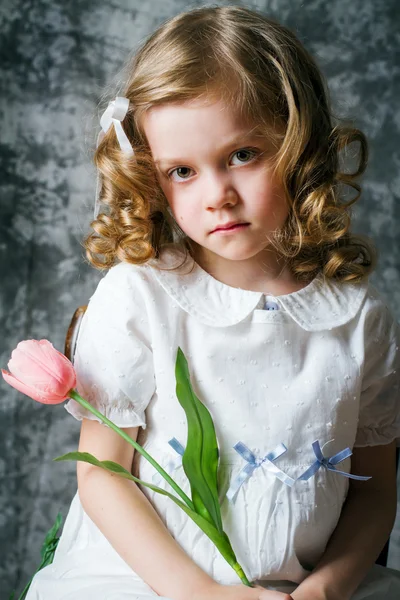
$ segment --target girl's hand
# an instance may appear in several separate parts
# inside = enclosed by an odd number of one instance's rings
[[[200,590],[196,594],[192,596],[192,600],[293,600],[289,594],[268,590],[258,585],[253,588],[248,587],[242,584],[236,585],[222,585],[215,582]]]

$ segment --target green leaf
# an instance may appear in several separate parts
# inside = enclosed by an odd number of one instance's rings
[[[233,567],[237,564],[237,559],[233,550],[231,544],[227,535],[224,531],[220,532],[217,528],[201,515],[186,506],[184,503],[177,499],[173,498],[176,502],[186,513],[212,541],[228,564]]]
[[[149,483],[145,482],[134,476],[127,470],[119,464],[109,460],[101,461],[99,460],[90,453],[74,451],[53,459],[56,462],[61,461],[72,460],[85,462],[101,468],[107,471],[133,481],[151,489],[156,492],[175,498],[175,496],[173,496],[161,488]]]
[[[43,568],[53,562],[54,555],[59,541],[57,534],[62,522],[62,514],[58,512],[55,522],[51,528],[46,535],[41,551],[41,556],[42,560],[40,565],[25,587],[20,596],[18,600],[24,600],[27,594],[34,576]],[[14,600],[15,590],[10,597],[9,600]]]
[[[43,560],[45,554],[49,552],[49,549],[54,554],[58,541],[57,534],[62,522],[62,514],[58,513],[54,524],[48,532],[43,543],[41,551],[41,556]]]
[[[190,483],[193,503],[196,511],[216,527],[222,535],[223,530],[218,491],[218,469],[219,453],[213,420],[207,408],[197,397],[192,389],[187,361],[180,347],[178,348],[175,370],[176,382],[176,395],[186,414],[188,426],[187,444],[182,459],[182,465]]]
[[[83,452],[71,452],[54,459],[54,461],[77,460],[89,463],[93,465],[145,486],[159,493],[168,497],[176,503],[199,527],[212,541],[225,559],[232,567],[238,563],[228,537],[225,532],[218,531],[215,526],[202,516],[188,506],[178,498],[172,494],[152,484],[147,483],[133,476],[130,472],[120,465],[112,461],[101,461],[89,453]]]

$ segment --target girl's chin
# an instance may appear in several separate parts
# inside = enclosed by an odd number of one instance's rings
[[[240,247],[240,245],[232,245],[228,248],[216,248],[215,246],[211,248],[203,248],[202,252],[203,256],[208,254],[211,255],[218,256],[219,258],[234,261],[250,261],[254,259],[260,255],[264,250],[264,248],[256,248]]]

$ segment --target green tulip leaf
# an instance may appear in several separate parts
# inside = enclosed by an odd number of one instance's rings
[[[43,560],[45,558],[45,554],[49,555],[49,551],[53,555],[58,542],[57,534],[62,522],[62,514],[58,513],[54,524],[48,532],[45,538],[41,551],[41,556]]]
[[[218,491],[218,469],[219,453],[213,420],[208,410],[195,394],[191,385],[188,364],[183,352],[179,346],[178,348],[175,370],[176,382],[176,395],[186,414],[188,426],[187,444],[182,459],[182,464],[191,487],[192,499],[196,512],[215,526],[221,535],[223,530]]]
[[[127,470],[119,464],[109,460],[101,461],[89,453],[83,452],[71,452],[54,459],[56,462],[60,461],[73,460],[85,462],[101,468],[109,472],[133,481],[151,489],[156,492],[168,497],[176,503],[198,526],[212,541],[226,561],[232,566],[237,565],[237,560],[228,537],[225,532],[221,532],[212,524],[200,514],[190,508],[182,501],[172,494],[152,484],[147,483],[135,477]]]
[[[164,495],[170,495],[164,490],[154,485],[145,482],[134,476],[127,470],[119,464],[112,461],[100,461],[90,453],[74,451],[75,452],[70,452],[54,459],[55,462],[72,460],[85,462],[101,468],[109,472],[134,481]]]
[[[53,561],[54,556],[59,540],[57,534],[62,522],[62,514],[58,512],[55,523],[47,533],[41,549],[41,556],[42,560],[40,565],[23,590],[18,600],[24,600],[26,597],[34,576],[42,569],[46,566],[50,565]],[[15,590],[10,596],[9,600],[14,600],[15,594]]]

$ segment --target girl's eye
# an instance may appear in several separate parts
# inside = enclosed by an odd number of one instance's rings
[[[167,173],[168,178],[173,180],[173,181],[177,182],[189,179],[192,173],[192,169],[188,167],[182,166],[174,169]],[[253,159],[257,155],[257,151],[252,149],[248,149],[244,148],[246,149],[241,149],[235,152],[232,157],[237,156],[239,162],[233,164],[241,164],[246,163]]]
[[[192,170],[188,167],[179,167],[174,169],[168,173],[168,177],[176,181],[187,179],[188,179]],[[178,179],[173,179],[172,175],[176,173],[178,177]]]
[[[239,163],[235,163],[237,164],[241,164],[247,162],[253,158],[256,154],[257,153],[253,150],[249,149],[241,149],[237,151],[236,151],[232,157],[237,156]]]

